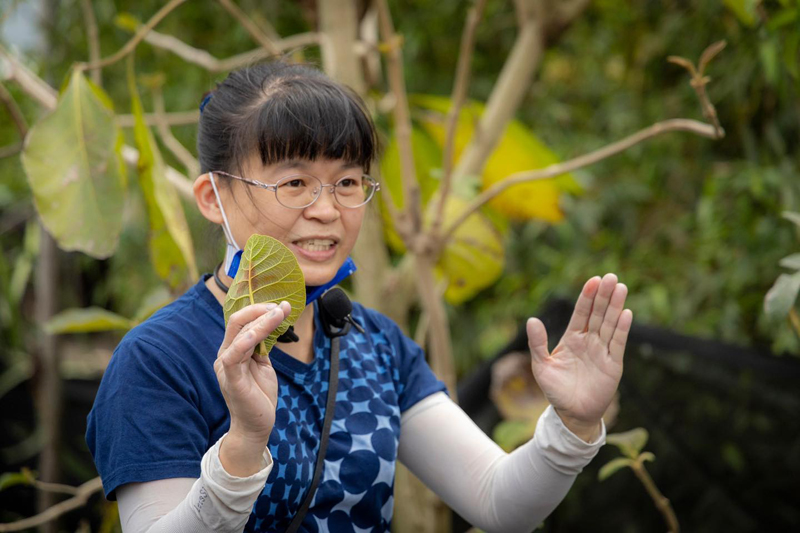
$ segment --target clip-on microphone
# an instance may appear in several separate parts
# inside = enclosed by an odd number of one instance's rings
[[[326,336],[333,338],[346,335],[350,331],[351,326],[356,328],[359,332],[364,333],[364,329],[352,318],[352,304],[349,298],[341,288],[337,287],[333,287],[321,295],[319,299],[320,318],[323,326],[323,330]]]
[[[352,318],[352,303],[344,291],[338,287],[333,287],[322,294],[319,298],[320,319],[322,323],[324,334],[330,338],[344,336],[350,331],[351,327],[355,327],[360,333],[365,333],[364,329]],[[300,340],[294,331],[292,326],[285,333],[278,338],[278,342],[296,342]]]

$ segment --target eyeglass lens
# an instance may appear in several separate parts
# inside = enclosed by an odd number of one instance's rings
[[[304,175],[294,175],[281,179],[276,185],[276,195],[279,202],[286,207],[295,208],[308,207],[321,195],[322,184],[316,177]],[[341,178],[334,186],[334,192],[337,202],[346,207],[358,207],[369,201],[374,194],[376,187],[376,181],[367,175],[352,175]]]

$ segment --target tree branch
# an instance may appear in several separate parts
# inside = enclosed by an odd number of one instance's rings
[[[402,60],[400,50],[402,39],[395,33],[387,0],[377,0],[380,26],[383,42],[381,48],[385,49],[387,58],[387,66],[390,88],[396,99],[394,108],[395,130],[400,157],[402,181],[404,193],[404,208],[409,220],[411,236],[415,237],[419,234],[422,224],[420,193],[416,175],[411,137],[411,121],[404,79]],[[407,245],[410,249],[413,243],[407,241]]]
[[[163,94],[160,87],[153,88],[153,99],[157,130],[162,140],[167,147],[186,168],[189,176],[194,177],[199,176],[200,170],[200,166],[197,160],[173,135],[165,119],[165,114]]]
[[[475,198],[447,229],[441,241],[442,245],[448,241],[456,230],[468,217],[508,188],[522,183],[551,178],[595,163],[624,151],[639,143],[668,132],[677,131],[688,131],[707,138],[714,139],[721,138],[713,125],[689,119],[671,119],[654,124],[621,140],[591,152],[564,162],[551,165],[542,169],[515,173],[488,188]]]
[[[95,62],[88,63],[78,63],[75,67],[83,70],[88,70],[102,68],[112,64],[124,58],[134,50],[138,43],[142,41],[150,30],[151,30],[171,12],[182,4],[188,0],[172,0],[164,6],[145,24],[139,28],[135,34],[122,48],[112,55],[108,57]]]
[[[476,4],[469,10],[460,46],[456,75],[447,121],[443,160],[443,173],[438,202],[435,210],[434,221],[431,227],[432,235],[438,235],[443,221],[445,206],[449,196],[452,182],[452,174],[455,138],[460,112],[465,101],[470,78],[470,68],[474,47],[475,35],[487,0],[477,0]]]
[[[99,476],[77,487],[75,496],[67,500],[61,502],[49,508],[40,514],[11,523],[0,524],[0,532],[4,532],[19,531],[37,526],[53,520],[68,512],[86,505],[89,498],[95,493],[102,490],[102,483]]]
[[[200,116],[199,111],[192,111],[165,113],[163,119],[168,126],[192,125],[198,123]],[[134,115],[128,114],[117,115],[117,121],[120,127],[127,128],[134,127],[135,123]],[[157,126],[159,118],[154,113],[144,113],[145,123],[149,126]]]
[[[540,22],[533,12],[534,5],[529,2],[519,2],[520,6],[518,11],[523,12],[524,20],[511,52],[493,89],[472,139],[462,154],[451,179],[456,182],[468,175],[477,175],[481,173],[487,159],[493,151],[507,124],[513,117],[529,88],[531,80],[541,60],[544,45]]]
[[[28,131],[28,125],[23,115],[13,97],[3,84],[0,82],[0,99],[7,110],[18,131],[20,138],[24,140]]]
[[[100,48],[97,21],[91,4],[91,0],[81,0],[81,6],[86,27],[90,63],[96,63],[100,61]],[[102,70],[99,68],[93,68],[91,71],[92,80],[97,86],[102,86]]]
[[[270,55],[278,55],[282,52],[269,37],[231,0],[218,0],[219,3],[240,23],[256,42],[262,46]]]

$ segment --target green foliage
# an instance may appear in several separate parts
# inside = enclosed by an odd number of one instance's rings
[[[142,190],[148,210],[150,230],[150,259],[157,274],[173,288],[186,283],[192,283],[198,276],[191,237],[178,193],[166,177],[166,167],[151,133],[144,120],[143,110],[136,85],[132,62],[130,62],[128,73],[129,88],[131,93],[133,114],[135,119],[134,134],[139,152],[138,168]]]
[[[129,330],[133,325],[131,320],[101,308],[91,307],[78,309],[68,309],[57,314],[44,325],[44,330],[51,334],[78,333],[95,332],[115,330]]]
[[[32,127],[25,144],[22,160],[32,190],[38,213],[49,232],[64,250],[79,250],[94,257],[103,258],[110,256],[116,248],[122,223],[122,211],[125,174],[120,149],[122,139],[109,98],[102,90],[87,80],[81,72],[74,70],[55,110]]]
[[[304,277],[296,258],[287,247],[275,239],[268,236],[253,234],[248,240],[241,256],[240,266],[226,297],[224,305],[225,324],[235,312],[251,304],[287,301],[291,306],[290,314],[259,346],[256,351],[259,355],[266,356],[283,333],[294,324],[304,310],[306,297]]]

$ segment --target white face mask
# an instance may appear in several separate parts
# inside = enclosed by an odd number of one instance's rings
[[[240,259],[242,252],[242,248],[238,246],[234,238],[228,222],[214,178],[213,172],[208,172],[209,176],[223,219],[223,228],[227,243],[225,260],[224,265],[224,270],[231,278],[235,277],[238,270]]]

